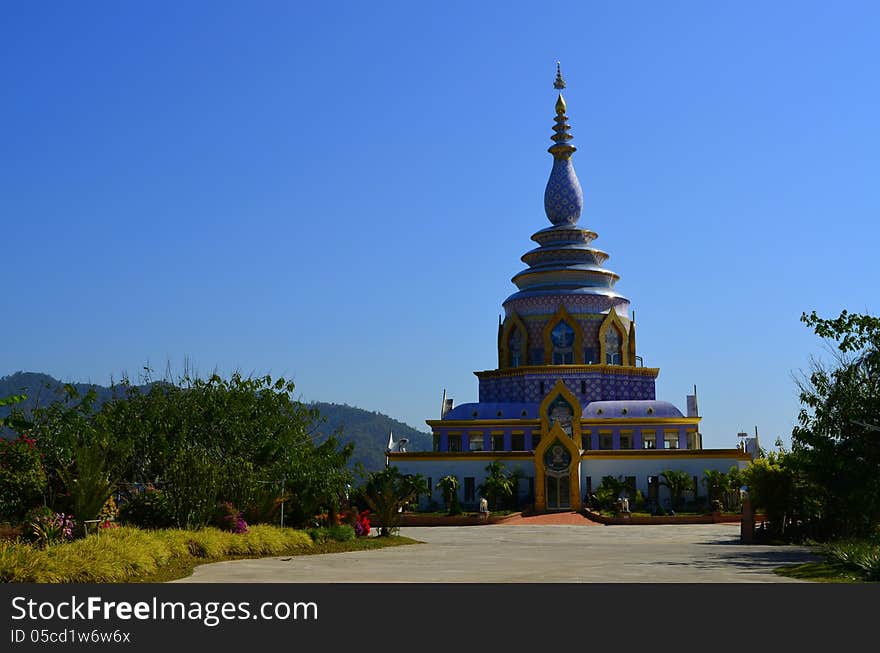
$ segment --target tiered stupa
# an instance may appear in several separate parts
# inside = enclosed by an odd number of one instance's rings
[[[623,477],[631,498],[639,492],[655,505],[668,500],[660,491],[659,474],[668,469],[685,470],[696,478],[707,469],[728,470],[731,465],[743,465],[748,456],[737,450],[702,450],[696,394],[689,396],[687,416],[670,403],[655,399],[655,381],[660,369],[644,367],[636,353],[635,325],[629,314],[629,300],[614,290],[618,275],[602,266],[609,255],[591,246],[598,234],[577,224],[583,209],[583,193],[572,163],[573,147],[562,90],[565,84],[558,64],[554,87],[559,91],[550,153],[554,161],[544,196],[545,213],[552,224],[531,236],[538,246],[521,257],[527,267],[512,278],[518,290],[503,302],[505,316],[498,326],[498,369],[476,372],[479,382],[479,401],[456,406],[444,396],[440,419],[427,421],[433,432],[433,452],[390,451],[387,459],[405,473],[419,473],[432,484],[447,474],[460,478],[459,501],[470,510],[477,506],[479,484],[486,479],[488,461],[501,461],[520,472],[521,482],[516,491],[516,503],[540,510],[579,509],[605,476]],[[419,501],[425,508],[438,500],[433,492]]]

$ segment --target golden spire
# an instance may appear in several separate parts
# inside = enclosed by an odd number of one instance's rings
[[[556,78],[554,82],[554,88],[560,91],[566,87],[566,84],[562,76],[561,71],[561,65],[559,61],[557,61],[557,73]]]
[[[557,61],[557,71],[556,78],[553,85],[555,89],[560,90],[555,107],[557,114],[561,115],[565,113],[567,107],[564,99],[561,93],[561,90],[565,88],[566,84],[561,72],[561,65],[559,61]]]

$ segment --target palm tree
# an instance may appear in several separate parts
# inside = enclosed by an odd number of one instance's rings
[[[364,498],[369,507],[376,517],[380,528],[379,535],[384,536],[391,535],[397,530],[400,512],[411,502],[417,501],[419,495],[427,493],[427,483],[421,475],[402,475],[397,468],[393,466],[371,474],[365,488]]]
[[[731,511],[738,511],[741,507],[741,498],[740,489],[744,482],[743,472],[736,466],[732,466],[726,476],[726,484],[724,488],[724,499],[725,509]]]
[[[446,503],[447,511],[450,515],[460,513],[457,493],[459,485],[458,479],[453,475],[448,475],[439,479],[436,488],[440,490]]]
[[[666,470],[660,474],[662,479],[660,485],[667,487],[670,493],[671,502],[673,510],[678,510],[682,503],[685,492],[694,490],[694,485],[693,478],[688,472],[677,470]]]
[[[499,502],[503,503],[509,500],[513,496],[518,478],[518,473],[507,474],[504,464],[498,461],[493,461],[485,468],[488,474],[483,484],[479,485],[479,491],[486,497],[491,508],[497,510],[499,507]]]
[[[707,489],[709,505],[712,506],[714,501],[721,501],[727,486],[728,481],[726,473],[720,471],[707,469],[704,473],[703,483]]]

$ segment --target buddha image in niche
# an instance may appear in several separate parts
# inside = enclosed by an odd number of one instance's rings
[[[550,423],[558,422],[563,430],[572,438],[573,432],[572,428],[573,412],[571,406],[565,400],[560,397],[550,407],[549,415]]]

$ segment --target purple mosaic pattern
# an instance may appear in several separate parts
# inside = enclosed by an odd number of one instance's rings
[[[596,372],[531,374],[511,377],[482,378],[479,382],[479,402],[541,402],[551,390],[558,379],[562,379],[568,389],[576,396],[583,406],[593,401],[655,399],[655,379],[648,377],[623,373],[611,375]],[[582,381],[586,381],[586,394],[581,393]],[[544,384],[544,394],[540,388],[542,380]]]
[[[573,224],[578,221],[583,207],[583,192],[569,156],[565,158],[554,158],[553,167],[545,191],[544,199],[545,211],[548,218],[554,225]]]
[[[579,249],[572,249],[570,250],[536,250],[525,254],[522,258],[527,265],[534,266],[543,263],[566,261],[578,263],[597,265],[602,265],[608,258],[607,254],[598,250],[592,249],[587,250]]]
[[[575,318],[583,333],[583,347],[592,348],[597,359],[600,352],[599,331],[605,316],[598,313],[595,317],[581,317]],[[543,332],[546,324],[554,315],[548,315],[545,320],[531,319],[524,320],[527,332],[529,350],[533,351],[538,348],[544,349]],[[629,324],[628,319],[621,319],[627,329]]]
[[[613,305],[619,316],[627,317],[630,303],[625,297],[610,297],[602,295],[581,294],[559,295],[555,294],[543,296],[516,298],[507,302],[503,305],[508,316],[512,310],[521,316],[546,314],[550,316],[556,312],[561,304],[571,313],[602,313],[608,311]]]

